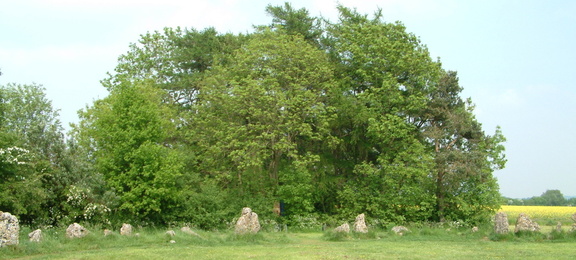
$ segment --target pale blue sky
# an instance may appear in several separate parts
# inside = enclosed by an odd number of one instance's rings
[[[427,45],[433,57],[440,57],[446,69],[458,71],[464,91],[463,96],[472,98],[477,107],[476,113],[486,132],[493,133],[496,125],[500,125],[507,140],[508,168],[496,172],[503,195],[516,198],[538,196],[548,189],[559,189],[565,195],[576,195],[576,110],[576,1],[491,0],[487,1],[445,0],[436,1],[419,0],[340,0],[341,5],[357,7],[360,12],[372,14],[378,7],[382,8],[386,22],[401,21]],[[55,108],[60,109],[61,119],[65,126],[78,120],[75,112],[107,94],[99,82],[115,67],[119,55],[127,51],[129,43],[136,42],[142,33],[177,26],[200,29],[213,25],[220,32],[246,32],[252,30],[252,25],[268,24],[271,19],[264,11],[267,4],[281,5],[284,1],[244,0],[181,1],[171,0],[37,0],[0,0],[0,68],[3,74],[0,78],[0,85],[11,82],[25,84],[33,82],[43,84]],[[297,8],[305,7],[314,15],[321,15],[335,21],[337,0],[299,0],[290,2]]]

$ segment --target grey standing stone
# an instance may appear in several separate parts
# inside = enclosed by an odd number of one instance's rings
[[[126,236],[131,236],[133,231],[133,226],[129,224],[125,223],[124,222],[120,230],[120,234]]]
[[[561,232],[562,230],[562,223],[561,222],[557,222],[557,224],[555,228],[556,231]]]
[[[540,231],[540,226],[535,222],[530,219],[525,213],[521,213],[518,218],[516,223],[515,232],[516,233],[522,231],[528,231],[533,232]]]
[[[507,214],[503,212],[499,212],[495,215],[494,224],[494,230],[496,234],[507,234],[509,231],[509,224]]]
[[[396,226],[392,228],[392,231],[396,233],[398,235],[402,236],[406,233],[409,232],[409,229],[403,226]]]
[[[235,227],[235,233],[238,234],[249,234],[247,233],[254,234],[258,232],[259,232],[260,228],[261,227],[259,222],[258,215],[249,208],[247,207],[246,207],[242,209],[242,212],[240,217],[237,221]]]
[[[368,231],[368,229],[365,222],[365,214],[362,213],[356,217],[355,222],[353,226],[354,227],[354,231],[360,233],[367,233]]]
[[[173,237],[177,234],[174,233],[176,232],[172,230],[168,230],[167,232],[166,230],[166,234],[172,237]]]
[[[41,229],[37,229],[28,234],[29,240],[29,241],[34,242],[41,242],[42,238],[42,233]]]
[[[348,223],[345,223],[340,226],[335,228],[334,231],[337,232],[346,233],[350,233],[350,227]]]
[[[19,222],[17,218],[9,213],[0,211],[0,247],[12,245],[19,245]]]
[[[82,226],[77,223],[74,223],[70,225],[69,226],[66,230],[66,236],[69,238],[81,238],[85,236],[90,232]]]

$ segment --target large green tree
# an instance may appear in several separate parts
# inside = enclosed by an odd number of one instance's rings
[[[3,186],[0,201],[0,207],[19,215],[22,222],[52,223],[54,215],[44,209],[54,207],[63,187],[53,182],[54,179],[60,179],[65,175],[62,163],[65,151],[65,145],[62,133],[63,129],[58,118],[58,112],[53,108],[51,102],[45,97],[45,90],[41,85],[33,84],[26,85],[16,84],[9,84],[0,88],[2,95],[2,143],[0,147],[4,163],[2,169],[3,177],[0,182]]]
[[[272,202],[280,200],[285,204],[285,216],[320,214],[349,218],[361,212],[385,221],[482,220],[494,209],[498,188],[491,172],[504,166],[503,145],[504,138],[498,128],[494,135],[486,135],[474,117],[472,104],[461,99],[456,74],[442,70],[440,62],[432,60],[426,47],[399,22],[386,23],[378,11],[373,18],[339,5],[339,20],[330,22],[311,17],[306,9],[295,9],[288,3],[281,6],[268,6],[266,10],[273,18],[270,26],[256,26],[256,31],[248,35],[219,34],[212,28],[201,31],[176,28],[147,34],[125,54],[121,56],[115,73],[103,82],[112,94],[83,113],[81,148],[92,147],[91,157],[111,187],[124,194],[136,194],[140,183],[154,183],[147,179],[129,178],[150,169],[150,165],[166,165],[151,158],[164,152],[178,154],[185,173],[180,178],[176,168],[154,168],[158,172],[168,172],[177,187],[185,187],[180,203],[170,202],[179,218],[191,216],[203,226],[214,225],[214,218],[227,219],[236,211],[231,205],[250,205],[265,216],[272,209]],[[132,209],[140,207],[128,196],[124,196],[122,210],[144,216],[148,213]],[[169,122],[173,127],[143,127],[136,114],[153,122]],[[161,111],[168,120],[163,121],[147,111]],[[138,140],[153,140],[148,143],[133,139],[141,135],[149,136]],[[193,212],[203,212],[211,217],[199,217]],[[138,94],[154,96],[153,100]]]
[[[424,137],[433,151],[435,165],[432,176],[435,184],[434,193],[436,197],[436,220],[444,221],[448,218],[454,220],[464,219],[474,221],[482,220],[499,207],[499,200],[500,196],[497,183],[492,174],[493,171],[504,167],[506,161],[503,154],[504,148],[502,144],[505,140],[499,129],[492,136],[486,135],[473,115],[473,106],[470,100],[466,101],[462,100],[460,96],[462,89],[459,85],[456,73],[450,71],[444,73],[435,88],[430,94],[428,104],[422,115],[424,119],[418,123],[423,131]]]
[[[266,30],[257,34],[241,49],[234,54],[232,63],[216,66],[205,80],[200,97],[199,113],[195,119],[196,138],[200,138],[196,143],[203,147],[202,171],[219,177],[229,185],[236,187],[239,195],[249,197],[259,194],[272,199],[276,197],[302,212],[309,212],[314,209],[313,188],[306,183],[312,183],[313,173],[312,168],[319,158],[311,146],[315,143],[326,142],[328,138],[328,124],[332,117],[332,108],[326,105],[326,91],[332,86],[333,72],[325,54],[305,41],[301,36],[294,36]]]
[[[430,83],[436,80],[439,70],[439,64],[432,61],[425,46],[421,45],[417,37],[407,32],[401,23],[384,23],[379,12],[372,19],[353,10],[340,6],[340,19],[338,23],[329,24],[327,38],[323,40],[324,47],[328,50],[337,66],[337,78],[340,85],[341,95],[333,100],[339,119],[333,126],[334,134],[342,140],[341,145],[333,154],[337,169],[343,177],[345,184],[339,193],[341,212],[349,215],[365,212],[374,217],[398,221],[426,219],[430,214],[434,196],[425,192],[430,182],[427,178],[431,165],[431,158],[425,151],[425,147],[418,138],[418,129],[410,123],[419,110],[426,106],[426,95],[430,87]]]
[[[80,112],[81,122],[76,128],[78,132],[78,139],[84,147],[92,147],[92,157],[95,163],[97,171],[103,174],[109,188],[116,192],[120,200],[120,204],[117,209],[121,216],[132,219],[159,222],[169,221],[171,211],[177,206],[178,196],[177,178],[181,175],[182,165],[179,154],[170,142],[170,136],[174,134],[175,128],[175,113],[173,108],[162,102],[166,93],[143,82],[125,82],[115,87],[107,98],[96,101],[92,107]]]

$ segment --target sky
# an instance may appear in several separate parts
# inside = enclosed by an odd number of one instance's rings
[[[362,0],[290,0],[294,8],[305,8],[314,16],[321,16],[332,21],[337,21],[337,4],[355,8],[361,13],[372,14],[380,7],[386,22],[400,21],[427,46],[433,58],[439,58],[445,69],[457,71],[464,90],[461,97],[472,99],[476,106],[475,115],[488,134],[493,134],[496,126],[500,126],[507,139],[506,145],[507,168],[495,172],[503,196],[515,198],[539,196],[547,190],[557,189],[567,196],[576,196],[576,73],[576,1],[564,0],[535,1],[531,0]],[[244,33],[253,31],[253,25],[271,24],[271,17],[264,12],[267,4],[282,5],[286,0],[198,0],[194,1],[156,0],[0,0],[0,86],[9,83],[28,84],[35,83],[43,85],[54,108],[59,109],[61,122],[69,130],[69,123],[78,122],[77,111],[84,108],[95,100],[106,97],[107,93],[99,82],[116,67],[118,57],[128,51],[130,43],[137,42],[141,34],[176,26],[199,29],[214,27],[220,32]]]

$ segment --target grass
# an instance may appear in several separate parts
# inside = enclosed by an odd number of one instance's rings
[[[372,230],[367,234],[352,234],[345,236],[336,235],[331,232],[262,232],[256,235],[237,236],[230,232],[207,232],[197,231],[200,237],[185,234],[176,229],[176,237],[171,237],[165,234],[166,230],[154,229],[139,229],[140,236],[125,237],[118,234],[104,237],[102,233],[95,231],[81,239],[65,239],[63,228],[55,228],[44,231],[44,241],[40,243],[29,242],[27,238],[28,229],[21,231],[21,245],[0,249],[0,258],[33,259],[249,259],[410,259],[482,259],[505,258],[540,259],[568,259],[573,257],[576,234],[562,232],[554,235],[541,233],[517,235],[512,234],[496,237],[492,233],[491,227],[481,227],[479,232],[474,233],[468,228],[452,228],[419,226],[413,228],[403,236],[399,236],[390,231],[382,230]],[[173,239],[177,243],[169,243]]]

